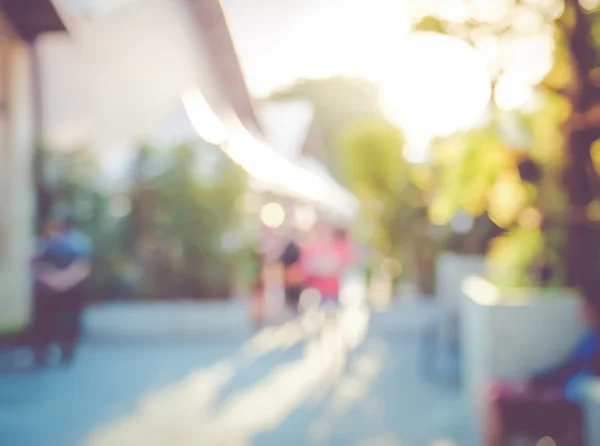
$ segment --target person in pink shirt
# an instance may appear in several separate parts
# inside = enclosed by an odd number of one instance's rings
[[[302,259],[307,276],[307,287],[317,290],[320,294],[323,301],[337,301],[339,297],[340,285],[341,278],[345,271],[351,263],[352,259],[352,251],[351,246],[345,231],[341,230],[333,230],[321,224],[316,230],[316,236],[315,240],[307,245],[303,253]]]

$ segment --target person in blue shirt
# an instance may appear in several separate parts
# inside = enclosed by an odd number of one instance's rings
[[[69,362],[73,357],[80,331],[80,316],[84,299],[84,282],[91,272],[90,259],[92,252],[92,244],[88,237],[76,230],[73,218],[58,219],[53,217],[46,223],[43,235],[38,242],[33,261],[33,273],[36,302],[33,331],[33,345],[36,356],[36,363],[41,366],[46,360],[50,345],[57,341],[61,347],[61,360]]]
[[[594,279],[584,290],[582,304],[586,322],[586,330],[569,355],[551,367],[538,371],[526,383],[514,384],[499,382],[493,383],[487,396],[487,444],[495,446],[509,443],[511,435],[536,437],[551,436],[560,444],[581,446],[583,439],[583,419],[581,408],[589,381],[600,376],[600,281]]]
[[[587,380],[600,375],[600,306],[596,299],[592,298],[589,294],[583,301],[584,314],[587,324],[586,330],[568,357],[558,364],[545,370],[541,370],[532,376],[531,385],[535,388],[559,388],[568,399],[576,403],[582,403],[582,387]],[[599,293],[600,289],[594,292]]]

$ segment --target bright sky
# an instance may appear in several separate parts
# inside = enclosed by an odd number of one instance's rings
[[[395,44],[407,34],[409,24],[401,1],[378,0],[304,0],[300,2],[293,0],[252,0],[250,9],[248,0],[221,0],[247,76],[247,82],[255,95],[265,95],[278,86],[289,84],[301,77],[324,77],[342,73],[368,76],[379,70],[382,59],[392,59],[397,48]]]
[[[260,97],[303,78],[319,78],[340,75],[358,76],[377,82],[382,90],[381,101],[387,116],[402,127],[408,142],[405,154],[412,161],[426,160],[430,138],[468,128],[483,119],[491,96],[490,78],[503,70],[494,90],[494,101],[499,108],[507,110],[535,105],[536,101],[532,86],[539,82],[552,66],[553,44],[552,28],[544,24],[540,17],[525,7],[515,6],[511,0],[368,0],[221,0],[251,92]],[[457,39],[432,33],[410,33],[411,18],[432,10],[448,19],[460,22],[470,15],[482,20],[496,20],[509,12],[513,33],[500,39],[492,34],[476,36],[476,49]],[[134,0],[61,0],[74,6],[110,9]],[[556,13],[560,13],[561,0],[527,0],[551,7],[556,4]]]
[[[471,126],[482,118],[490,98],[490,77],[494,63],[501,59],[513,62],[519,69],[510,70],[499,83],[496,102],[502,109],[520,108],[532,99],[531,84],[541,79],[551,65],[552,39],[548,36],[510,41],[499,49],[498,42],[482,40],[481,54],[457,39],[431,34],[409,35],[409,12],[403,0],[251,0],[233,0],[222,1],[251,92],[257,96],[264,96],[273,90],[302,78],[324,77],[342,74],[359,76],[378,82],[382,87],[382,100],[389,117],[402,126],[411,147],[406,155],[416,161],[426,157],[427,146],[431,136],[442,135]],[[420,5],[425,0],[418,0],[411,5]],[[501,0],[489,0],[497,6]],[[489,13],[498,11],[482,8]],[[447,0],[458,4],[461,0]],[[451,13],[460,9],[453,7]]]

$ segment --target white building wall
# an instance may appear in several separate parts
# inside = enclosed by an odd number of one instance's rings
[[[70,34],[43,36],[38,43],[41,60],[43,103],[43,139],[51,148],[68,149],[75,147],[88,147],[103,151],[126,150],[136,146],[142,141],[152,139],[181,107],[181,94],[191,86],[199,86],[207,100],[218,114],[227,107],[214,76],[189,0],[138,0],[125,2],[122,7],[92,15],[86,18],[67,8],[68,2],[60,2]]]

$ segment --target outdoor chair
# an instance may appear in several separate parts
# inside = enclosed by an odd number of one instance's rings
[[[584,421],[583,412],[580,406],[566,399],[559,389],[542,390],[538,389],[515,389],[499,384],[494,384],[486,395],[485,407],[486,423],[485,430],[486,446],[536,446],[544,443],[539,441],[546,437],[552,439],[555,443],[547,443],[563,446],[585,446],[584,435]]]

